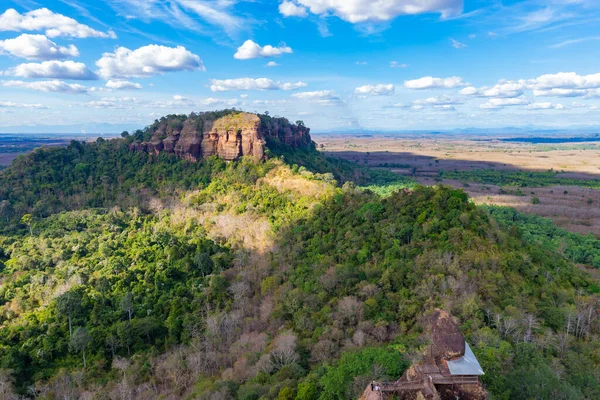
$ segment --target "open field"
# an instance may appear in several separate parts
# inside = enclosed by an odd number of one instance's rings
[[[39,147],[46,146],[66,146],[70,142],[71,137],[59,135],[32,135],[0,134],[0,166],[8,166],[17,157]],[[84,138],[84,140],[89,140],[89,138]]]
[[[321,150],[331,155],[374,167],[393,164],[415,168],[422,172],[444,170],[463,170],[492,168],[500,170],[518,170],[547,171],[551,169],[565,172],[571,177],[587,177],[594,174],[600,179],[600,141],[582,144],[537,144],[506,142],[491,138],[486,140],[479,140],[448,137],[426,137],[422,138],[374,136],[370,137],[334,136],[314,136]]]
[[[464,189],[476,203],[513,207],[517,210],[550,218],[558,225],[571,231],[584,234],[591,232],[600,235],[600,190],[588,187],[600,187],[596,180],[600,180],[600,143],[537,144],[514,142],[505,142],[492,138],[488,140],[446,137],[387,137],[317,136],[316,140],[321,150],[334,157],[338,157],[371,167],[389,169],[399,174],[412,176],[421,183],[428,185],[441,183]],[[525,181],[519,186],[511,186],[497,182],[489,182],[490,176],[480,179],[481,171],[500,171],[499,176],[525,176]],[[462,175],[470,179],[443,179],[444,171],[449,175]],[[569,182],[569,184],[547,184],[553,180],[560,182]],[[548,176],[550,170],[558,173]]]
[[[14,159],[20,155],[26,153],[22,152],[24,153],[0,153],[0,166],[8,166]]]

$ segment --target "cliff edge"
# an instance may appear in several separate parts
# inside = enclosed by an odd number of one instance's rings
[[[235,160],[243,156],[251,156],[257,159],[264,158],[267,144],[271,141],[284,144],[292,148],[308,148],[314,145],[310,136],[310,130],[301,123],[293,124],[284,118],[273,118],[269,116],[228,110],[224,112],[193,113],[188,116],[174,115],[163,117],[147,128],[144,137],[150,139],[145,141],[136,140],[130,144],[130,150],[158,154],[162,152],[172,153],[181,158],[194,161],[215,155],[229,161]]]

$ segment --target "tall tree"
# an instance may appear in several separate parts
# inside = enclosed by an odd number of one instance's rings
[[[133,309],[133,296],[131,292],[127,292],[121,300],[120,305],[122,310],[126,312],[127,312],[128,316],[129,322],[131,322]]]
[[[58,298],[57,303],[57,307],[58,311],[62,314],[67,315],[69,326],[69,330],[70,336],[71,338],[73,334],[72,329],[72,318],[80,311],[81,307],[81,296],[78,292],[74,291],[69,291]]]
[[[74,351],[82,353],[83,359],[84,369],[86,366],[86,355],[85,351],[92,341],[92,338],[85,327],[78,327],[73,335],[70,340],[70,346]]]

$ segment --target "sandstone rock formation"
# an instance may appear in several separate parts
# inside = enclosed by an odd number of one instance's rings
[[[242,156],[251,156],[257,159],[262,159],[265,155],[265,147],[268,142],[282,143],[293,148],[309,147],[313,145],[310,136],[310,129],[301,125],[294,125],[284,118],[272,118],[268,116],[242,112],[231,111],[225,115],[221,113],[208,113],[192,114],[188,116],[167,116],[157,121],[147,129],[152,139],[143,142],[137,141],[130,144],[130,150],[158,154],[162,152],[172,153],[187,160],[194,161],[215,155],[229,161],[235,160]]]
[[[385,400],[390,399],[413,400],[452,400],[456,399],[473,400],[486,400],[487,394],[477,377],[484,373],[453,319],[447,312],[437,309],[425,319],[426,334],[432,342],[426,350],[422,361],[415,362],[397,381],[388,383],[380,382],[375,383],[380,390],[373,391],[369,385],[366,389],[359,400]]]

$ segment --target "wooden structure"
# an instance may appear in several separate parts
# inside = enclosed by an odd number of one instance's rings
[[[479,381],[479,376],[484,374],[475,356],[466,342],[463,336],[449,314],[441,310],[436,310],[428,319],[426,324],[432,343],[427,349],[423,361],[413,364],[396,382],[376,382],[375,386],[380,390],[371,390],[371,385],[366,389],[360,400],[380,400],[393,397],[404,399],[423,399],[440,400],[449,399],[482,400],[486,399],[486,393]]]

